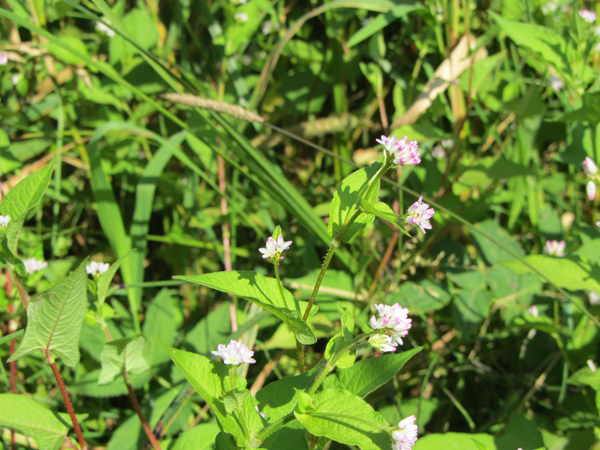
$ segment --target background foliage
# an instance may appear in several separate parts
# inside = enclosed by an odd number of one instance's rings
[[[147,367],[130,377],[152,427],[161,421],[165,432],[161,448],[211,448],[218,430],[212,413],[173,365],[154,334],[168,345],[209,356],[218,344],[239,337],[255,347],[257,363],[246,375],[253,390],[296,371],[294,336],[286,325],[234,296],[239,331],[232,331],[228,295],[171,278],[225,270],[254,270],[273,276],[257,251],[277,224],[294,244],[280,267],[285,284],[298,299],[307,300],[329,242],[326,220],[336,186],[352,171],[376,159],[375,137],[395,134],[419,140],[423,163],[400,171],[382,184],[379,198],[402,212],[421,194],[437,203],[432,231],[407,237],[381,220],[372,223],[336,253],[317,300],[319,311],[311,321],[318,340],[306,353],[309,366],[322,358],[328,338],[339,332],[340,305],[351,311],[359,329],[370,317],[373,303],[400,303],[411,310],[414,325],[404,348],[424,346],[399,375],[367,395],[367,401],[391,423],[416,413],[421,435],[415,449],[464,448],[575,450],[593,447],[599,420],[594,391],[600,388],[598,376],[585,362],[597,360],[599,306],[588,301],[590,291],[600,291],[600,234],[596,226],[598,201],[586,199],[581,163],[587,155],[600,163],[598,23],[587,23],[578,14],[584,2],[523,0],[394,2],[385,0],[335,0],[327,3],[253,0],[242,3],[215,1],[6,0],[0,9],[2,46],[9,63],[0,68],[0,166],[4,196],[24,177],[60,155],[46,195],[30,212],[18,245],[19,256],[48,260],[50,267],[27,278],[26,287],[32,294],[51,288],[86,258],[111,262],[123,257],[115,284],[104,292],[116,315],[107,323],[114,340],[144,333]],[[90,321],[84,323],[80,339],[81,361],[63,374],[90,445],[118,449],[142,448],[146,439],[119,377],[99,386],[104,333]],[[50,372],[38,352],[18,359],[17,391],[51,411],[64,411]],[[567,240],[567,256],[562,259],[541,255],[547,239]],[[9,393],[8,340],[1,340],[0,387]],[[223,104],[191,106],[166,93],[194,94]],[[0,290],[1,331],[8,333],[9,303],[19,301]],[[59,440],[68,430],[51,414],[46,419]],[[96,20],[110,24],[114,31],[102,31]],[[24,328],[24,311],[18,308],[19,328]],[[230,108],[239,105],[260,117]]]

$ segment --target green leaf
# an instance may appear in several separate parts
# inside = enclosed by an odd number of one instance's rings
[[[210,355],[210,352],[216,349],[219,344],[229,341],[231,332],[230,314],[229,303],[223,303],[211,311],[196,324],[186,335],[185,340],[186,344],[191,346],[196,352],[205,355]],[[238,323],[246,323],[245,316],[242,311],[236,311],[238,319]]]
[[[224,396],[223,401],[226,410],[229,415],[236,410],[242,410],[245,399],[251,394],[247,389],[243,390],[235,389],[230,391]]]
[[[474,443],[478,450],[494,450],[493,448],[483,444],[475,439],[472,439],[473,443]]]
[[[220,399],[221,395],[226,391],[231,389],[231,386],[226,386],[224,382],[228,376],[228,369],[223,363],[210,360],[204,356],[175,349],[168,346],[161,341],[165,349],[177,367],[197,392],[211,407],[220,423],[225,431],[233,435],[239,444],[245,442],[246,438],[243,431],[233,415],[228,414],[224,404]],[[236,387],[243,389],[245,388],[245,379],[236,375]],[[260,418],[252,406],[252,411]]]
[[[401,303],[403,307],[408,308],[412,314],[423,314],[443,308],[451,301],[451,295],[437,283],[429,280],[424,280],[418,283],[408,282],[402,283],[398,292],[386,296],[384,303],[390,305],[397,303]]]
[[[38,448],[48,450],[57,450],[61,448],[67,434],[69,427],[65,421],[60,418],[56,413],[42,406],[29,397],[24,395],[10,394],[0,394],[0,426],[14,429],[35,440],[37,444]]]
[[[199,425],[198,425],[193,428],[186,431],[177,439],[172,447],[169,447],[169,450],[187,450],[191,449],[198,450],[212,450],[216,437],[219,434],[220,430],[219,426],[215,423],[204,423]]]
[[[582,107],[577,110],[566,113],[561,120],[567,122],[587,122],[596,123],[600,122],[600,92],[595,92],[583,94],[581,98],[583,103]]]
[[[312,397],[313,408],[304,412],[294,411],[295,416],[301,424],[305,426],[308,432],[316,436],[323,436],[343,444],[359,446],[363,450],[389,450],[391,446],[391,438],[385,431],[389,425],[386,420],[367,403],[359,397],[346,390],[328,389],[318,393]]]
[[[384,354],[380,356],[373,358],[364,359],[357,362],[350,368],[344,369],[339,369],[333,374],[328,377],[323,384],[324,388],[337,389],[343,388],[361,397],[365,396],[390,380],[403,366],[414,355],[422,350],[422,346],[400,353]]]
[[[87,259],[64,280],[31,300],[27,312],[28,322],[24,338],[19,347],[8,361],[12,361],[36,349],[47,351],[59,358],[68,366],[75,366],[79,360],[79,337],[86,310],[87,295],[86,288],[87,277],[85,267]]]
[[[145,317],[143,325],[143,332],[146,338],[146,348],[145,357],[149,364],[153,366],[165,363],[171,359],[168,356],[162,349],[160,342],[152,336],[154,332],[161,340],[169,345],[172,344],[182,323],[183,319],[180,309],[177,304],[176,299],[172,297],[168,289],[163,288],[152,301],[145,312]]]
[[[337,188],[331,206],[328,230],[330,236],[334,237],[340,232],[345,224],[358,209],[362,198],[367,192],[369,184],[383,165],[382,161],[377,161],[369,166],[358,170],[354,172],[344,179]],[[360,230],[364,229],[367,224],[373,222],[374,218],[373,215],[364,213],[359,215],[352,225],[347,229],[343,237],[343,241],[347,242]],[[379,193],[379,183],[375,188],[370,191],[368,197],[364,199],[367,203],[376,203]]]
[[[344,309],[341,321],[342,326],[342,330],[331,338],[326,347],[324,355],[325,359],[330,359],[345,346],[352,341],[353,337],[354,323],[354,318],[350,310]],[[338,368],[347,368],[353,366],[356,356],[356,351],[350,351],[339,358],[337,365]]]
[[[56,157],[42,169],[31,174],[21,181],[12,189],[8,193],[0,205],[0,215],[9,215],[11,219],[7,227],[6,234],[9,248],[13,254],[17,254],[17,243],[20,232],[27,216],[42,198],[48,186],[56,160]]]
[[[542,434],[535,423],[529,420],[524,416],[513,412],[510,417],[503,433],[495,439],[495,443],[499,449],[519,448],[528,449],[537,449],[544,446],[544,440]]]
[[[377,16],[366,25],[351,36],[346,45],[350,48],[356,45],[389,25],[399,18],[419,8],[417,7],[419,6],[407,4],[401,4],[390,10]]]
[[[301,319],[307,304],[298,302],[291,293],[280,285],[276,279],[264,277],[263,275],[250,271],[230,271],[228,272],[218,272],[195,276],[174,277],[177,279],[187,281],[245,298],[262,307],[281,319],[294,330],[297,340],[305,345],[310,345],[316,342],[316,338],[307,323]]]
[[[490,10],[490,14],[504,32],[518,45],[528,49],[538,54],[547,62],[551,64],[561,73],[566,74],[571,73],[570,64],[566,56],[566,49],[567,45],[563,37],[558,33],[550,29],[534,24],[510,21],[504,19]]]
[[[143,373],[149,369],[149,365],[142,355],[145,342],[145,338],[140,335],[137,339],[125,338],[106,343],[102,351],[101,356],[102,370],[98,380],[98,384],[103,385],[110,383],[120,374],[125,372],[133,374]]]
[[[110,266],[108,270],[100,276],[97,282],[97,296],[99,305],[103,304],[106,298],[107,293],[111,283],[116,273],[123,261],[131,252],[131,250],[112,264]]]
[[[361,201],[361,207],[364,212],[375,215],[375,216],[387,221],[399,229],[408,236],[410,235],[400,224],[400,216],[396,215],[392,209],[385,203],[382,202],[372,203],[363,198]]]
[[[587,290],[600,292],[600,283],[596,280],[600,280],[600,267],[596,265],[593,266],[574,257],[565,257],[561,258],[544,255],[531,255],[524,258],[526,262],[560,287],[573,291],[582,290]],[[517,259],[510,261],[503,261],[501,264],[519,275],[534,273],[530,268]]]
[[[454,433],[446,433],[442,434],[431,434],[419,438],[412,450],[438,450],[442,449],[447,450],[464,450],[473,448],[473,439],[475,439],[484,445],[488,446],[492,450],[497,450],[493,436],[486,434]]]
[[[588,386],[597,391],[600,391],[600,370],[593,372],[589,367],[585,367],[575,372],[569,379],[569,383],[579,386]]]

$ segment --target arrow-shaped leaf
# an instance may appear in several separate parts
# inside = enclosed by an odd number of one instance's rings
[[[306,345],[310,345],[316,343],[316,338],[307,323],[301,319],[307,304],[298,302],[291,293],[280,285],[276,279],[265,277],[255,272],[249,271],[231,271],[229,272],[219,272],[195,276],[174,277],[177,279],[187,281],[245,298],[272,313],[290,326],[294,331],[299,342]]]
[[[102,369],[98,381],[98,385],[103,385],[113,382],[118,375],[122,374],[125,370],[130,374],[137,374],[142,373],[148,370],[149,366],[142,354],[145,342],[145,338],[140,335],[137,339],[125,338],[106,343],[103,348],[101,354]]]
[[[16,352],[12,355],[9,361],[15,360],[19,357],[37,349],[48,351],[53,355],[59,357],[67,366],[75,366],[79,360],[79,350],[78,346],[81,329],[85,314],[87,297],[86,290],[87,277],[85,268],[86,260],[64,280],[48,290],[40,294],[30,302],[27,312],[28,322],[24,338]]]
[[[372,203],[363,198],[361,201],[361,207],[363,211],[369,214],[372,214],[380,218],[389,222],[399,228],[402,232],[408,236],[410,235],[400,224],[399,220],[399,216],[395,214],[393,210],[385,203],[382,202]]]

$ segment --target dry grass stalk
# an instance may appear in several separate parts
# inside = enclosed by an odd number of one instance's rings
[[[223,113],[239,119],[245,120],[251,122],[264,122],[264,119],[258,115],[251,112],[238,105],[232,105],[227,103],[209,99],[202,98],[191,94],[183,94],[171,93],[169,94],[163,94],[161,97],[171,101],[175,103],[207,109]]]

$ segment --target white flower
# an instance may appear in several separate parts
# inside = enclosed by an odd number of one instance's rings
[[[377,304],[375,305],[380,317],[372,316],[370,320],[370,326],[375,330],[384,330],[386,334],[390,336],[390,345],[403,345],[402,337],[406,336],[412,325],[412,320],[408,318],[409,310],[406,308],[402,308],[400,304],[396,303],[392,305]]]
[[[103,274],[108,270],[110,266],[108,263],[96,262],[92,261],[89,265],[86,265],[86,270],[87,274],[93,275],[95,276],[99,276]]]
[[[282,234],[278,236],[277,242],[273,237],[269,237],[266,243],[266,248],[260,248],[259,252],[263,254],[263,258],[270,258],[276,261],[278,260],[282,260],[285,258],[280,254],[289,248],[293,241],[284,242]]]
[[[369,338],[369,342],[371,346],[378,350],[382,352],[392,352],[396,351],[397,343],[393,341],[393,339],[390,335],[384,334],[377,334]]]
[[[553,74],[550,74],[548,81],[549,84],[551,88],[558,92],[559,92],[563,89],[564,85],[563,79]]]
[[[426,233],[425,229],[433,229],[429,221],[435,212],[433,208],[428,209],[429,206],[430,205],[422,202],[422,195],[417,202],[410,206],[407,212],[407,216],[405,220],[406,223],[410,223],[419,226],[424,234]]]
[[[17,85],[21,78],[21,76],[19,75],[13,75],[11,78],[11,83],[15,86]]]
[[[596,368],[597,370],[595,363],[591,360],[587,360],[587,364],[590,369],[593,373],[596,373]]]
[[[544,15],[547,15],[548,13],[556,11],[558,7],[556,0],[549,2],[542,6],[542,11]]]
[[[252,357],[255,353],[249,350],[246,344],[233,340],[226,346],[220,343],[218,346],[218,351],[212,351],[211,353],[220,357],[223,358],[223,363],[227,365],[239,365],[245,363],[253,363],[257,362]]]
[[[273,31],[278,31],[280,27],[279,23],[270,21],[271,20],[268,20],[263,23],[261,30],[264,35],[266,35],[272,32]]]
[[[232,3],[237,4],[246,4],[247,2],[247,0],[232,0]]]
[[[538,308],[534,305],[529,308],[528,307],[528,312],[534,317],[536,318],[539,317],[539,312]]]
[[[586,188],[586,192],[588,197],[590,201],[594,201],[596,194],[596,185],[594,181],[591,180],[587,183]]]
[[[8,215],[4,216],[0,215],[0,227],[7,227],[9,222],[11,219],[12,218]]]
[[[35,259],[37,258],[30,258],[23,261],[26,271],[30,275],[34,273],[42,270],[48,266],[47,262],[40,260]]]
[[[247,22],[248,20],[248,16],[246,13],[242,12],[237,12],[239,13],[234,14],[234,19],[239,22],[242,23]]]
[[[0,52],[0,65],[4,66],[7,65],[8,61],[8,57],[7,54],[2,52],[1,54]]]
[[[414,424],[416,419],[414,415],[411,415],[398,423],[398,428],[391,433],[393,441],[392,448],[394,450],[410,450],[416,443],[418,431],[418,426]]]
[[[589,298],[590,304],[595,305],[596,305],[600,304],[600,297],[596,292],[592,291],[591,293],[590,291]]]
[[[417,151],[418,147],[417,141],[412,141],[407,143],[407,138],[406,136],[398,142],[396,136],[389,137],[381,135],[381,139],[376,139],[376,141],[384,146],[384,154],[387,158],[389,154],[393,159],[393,164],[399,167],[405,165],[415,165],[421,163],[420,155]]]
[[[98,32],[112,38],[116,35],[115,31],[114,31],[102,22],[96,22],[96,27]],[[106,20],[103,20],[107,23],[105,24],[111,25],[110,21]]]
[[[598,171],[598,167],[590,157],[586,157],[584,161],[582,162],[582,166],[585,173],[588,177],[592,177],[597,174]]]
[[[446,152],[443,147],[438,145],[439,146],[435,146],[432,150],[432,157],[436,159],[445,159],[446,157]]]
[[[592,11],[584,9],[585,10],[580,10],[579,13],[580,17],[587,22],[592,23],[596,21],[596,13]]]
[[[544,253],[545,253],[551,256],[564,257],[564,253],[566,242],[564,241],[558,241],[554,240],[552,241],[547,241],[545,246]]]
[[[595,27],[594,29],[594,33],[596,36],[600,36],[600,27]]]

